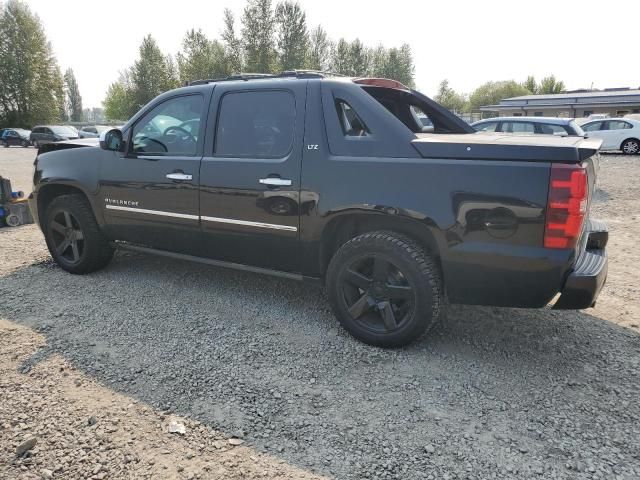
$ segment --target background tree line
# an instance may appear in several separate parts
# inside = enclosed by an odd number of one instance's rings
[[[410,86],[414,86],[414,67],[411,49],[407,44],[395,48],[365,46],[359,39],[349,42],[343,38],[333,42],[320,24],[311,28],[307,23],[306,14],[297,2],[285,0],[273,5],[271,0],[247,0],[237,27],[233,13],[226,8],[223,17],[223,28],[220,39],[210,39],[200,30],[190,30],[185,35],[179,52],[174,56],[164,54],[151,35],[145,36],[139,48],[139,57],[132,66],[121,73],[119,79],[110,85],[103,103],[106,117],[110,119],[127,119],[158,94],[192,80],[219,78],[243,72],[272,73],[295,69],[323,70],[351,76],[371,76],[392,78]]]
[[[40,20],[25,4],[18,0],[10,0],[0,7],[0,126],[24,127],[29,128],[38,123],[55,123],[61,121],[80,121],[82,117],[82,101],[73,71],[69,68],[63,75],[52,52],[52,48],[46,37]]]
[[[448,80],[443,80],[434,99],[448,109],[458,113],[464,113],[478,111],[481,106],[498,104],[501,99],[519,96],[535,94],[553,94],[562,93],[565,89],[564,82],[557,80],[554,75],[550,75],[537,82],[533,76],[529,76],[524,82],[520,83],[513,80],[503,81],[491,81],[479,86],[469,95],[457,92],[449,86]]]

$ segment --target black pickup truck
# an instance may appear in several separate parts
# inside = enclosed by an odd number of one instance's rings
[[[320,73],[295,71],[274,75],[241,75],[218,80],[200,81],[161,95],[144,107],[121,129],[104,131],[99,141],[77,140],[42,146],[37,157],[30,206],[55,261],[70,273],[88,273],[108,265],[116,247],[296,279],[323,280],[334,312],[344,327],[361,341],[380,346],[401,346],[420,336],[439,318],[446,302],[515,307],[591,308],[608,273],[605,251],[608,235],[605,226],[587,216],[596,177],[599,141],[585,138],[476,133],[469,125],[421,93],[389,79],[331,77]]]

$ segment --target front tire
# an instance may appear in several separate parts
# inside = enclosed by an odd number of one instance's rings
[[[621,148],[623,154],[630,155],[640,154],[640,141],[636,139],[627,139],[622,143]]]
[[[86,274],[100,269],[106,266],[112,258],[114,251],[106,237],[99,228],[92,211],[85,197],[79,194],[57,196],[50,204],[45,211],[43,228],[47,245],[52,257],[61,268],[73,274]]]
[[[433,258],[419,245],[412,240],[394,232],[377,231],[361,234],[341,246],[333,257],[327,270],[326,283],[330,303],[333,311],[340,322],[353,336],[367,344],[384,347],[396,347],[406,345],[423,335],[438,319],[444,303],[442,282],[439,268]]]
[[[3,144],[4,148],[8,148],[9,147],[9,143],[5,141],[4,143],[3,141]]]
[[[23,148],[26,148],[30,146],[29,141],[25,140],[22,140],[21,144]]]
[[[33,140],[32,145],[33,143],[33,146],[37,149],[39,148],[39,144],[37,140]]]

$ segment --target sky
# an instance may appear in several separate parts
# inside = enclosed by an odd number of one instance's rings
[[[637,55],[640,38],[636,24],[640,14],[640,0],[538,0],[534,2],[495,0],[418,0],[390,1],[298,0],[306,12],[309,28],[321,23],[332,39],[360,40],[367,45],[399,46],[406,41],[411,47],[414,55],[416,87],[428,95],[434,96],[441,80],[447,78],[452,88],[468,94],[485,81],[514,79],[523,82],[529,74],[539,79],[552,73],[569,88],[640,87],[640,68]],[[165,53],[178,53],[184,33],[191,28],[202,29],[210,38],[219,38],[223,28],[223,11],[226,6],[236,13],[237,29],[245,0],[110,0],[106,2],[55,0],[26,0],[32,11],[39,15],[62,70],[72,67],[79,85],[84,107],[100,107],[108,85],[118,78],[118,73],[135,62],[142,37],[151,33]]]

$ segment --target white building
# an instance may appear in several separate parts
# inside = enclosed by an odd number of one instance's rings
[[[587,117],[592,114],[607,114],[611,117],[620,117],[632,113],[640,113],[640,89],[606,89],[602,91],[579,91],[557,94],[529,95],[509,98],[502,100],[496,105],[481,106],[480,111],[498,113],[499,116],[520,116],[583,117]]]

